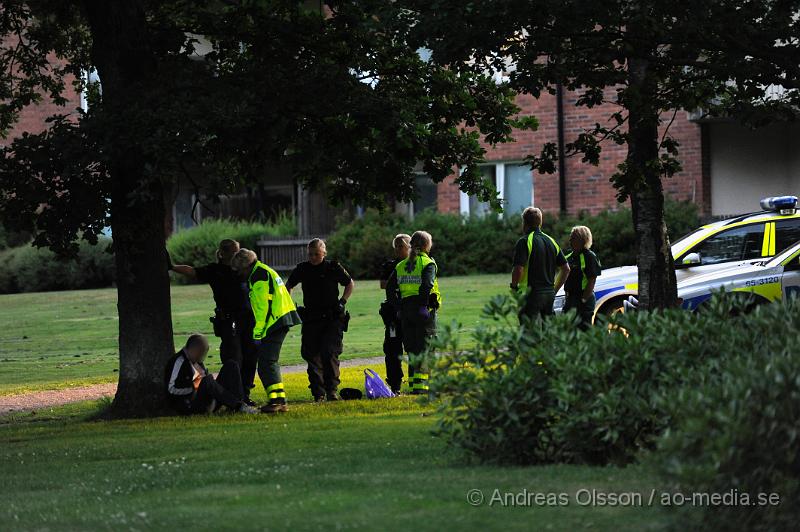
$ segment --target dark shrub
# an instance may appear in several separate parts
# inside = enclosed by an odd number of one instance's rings
[[[9,249],[0,253],[0,293],[34,292],[108,287],[112,284],[114,277],[114,257],[108,250],[112,239],[101,237],[97,245],[93,246],[85,242],[81,242],[77,256],[73,258],[58,258],[49,250],[36,248],[29,245]]]
[[[296,227],[293,220],[288,216],[284,216],[271,223],[253,222],[241,222],[226,220],[208,220],[195,227],[174,233],[168,240],[167,247],[173,262],[177,264],[186,264],[198,266],[216,262],[215,254],[220,241],[224,239],[233,239],[239,241],[242,246],[249,249],[256,250],[256,242],[263,236],[290,236],[296,234]]]
[[[611,327],[597,326],[584,333],[577,330],[571,314],[550,319],[545,329],[535,326],[521,330],[516,316],[517,302],[506,296],[493,299],[484,310],[486,319],[474,334],[475,347],[459,349],[456,332],[445,326],[435,347],[431,387],[441,400],[438,434],[481,461],[522,464],[564,462],[599,464],[631,462],[640,450],[653,448],[657,437],[673,422],[666,402],[659,400],[665,394],[671,394],[696,372],[713,372],[719,361],[737,352],[744,345],[736,334],[719,334],[719,330],[737,330],[748,317],[730,318],[731,302],[725,297],[701,316],[682,311],[624,314]]]
[[[31,241],[32,237],[32,233],[25,231],[10,231],[2,224],[0,224],[0,250],[22,246]]]
[[[516,215],[507,220],[491,214],[482,218],[465,218],[459,215],[423,212],[410,221],[398,214],[369,211],[362,218],[340,223],[328,241],[329,255],[346,265],[354,276],[361,278],[377,278],[380,273],[380,264],[392,255],[391,242],[396,234],[402,232],[411,234],[420,228],[432,233],[434,241],[432,253],[443,276],[488,273],[510,272],[514,244],[521,235],[521,219]],[[544,231],[552,236],[563,246],[567,247],[571,226],[586,225],[592,229],[595,249],[605,268],[636,264],[635,234],[629,209],[623,208],[617,211],[607,211],[594,216],[583,213],[577,216],[556,216],[545,213]],[[666,221],[673,241],[697,227],[699,223],[696,207],[692,203],[668,201],[666,205]]]
[[[667,403],[670,416],[675,420],[674,427],[666,432],[659,446],[657,457],[666,476],[674,488],[682,493],[733,494],[739,504],[719,506],[704,504],[697,508],[680,508],[678,516],[681,529],[731,530],[794,530],[800,520],[800,509],[796,503],[800,498],[800,368],[796,331],[800,330],[800,304],[796,302],[787,306],[776,304],[759,307],[747,317],[747,328],[727,328],[728,335],[736,338],[738,348],[725,353],[726,363],[719,366],[718,372],[694,376],[690,384],[674,391]],[[780,506],[758,500],[759,494],[778,494]],[[743,495],[755,504],[748,506],[742,504]]]

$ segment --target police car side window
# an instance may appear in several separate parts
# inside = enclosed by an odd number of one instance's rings
[[[795,218],[793,219],[783,220],[776,222],[776,245],[775,250],[777,254],[783,251],[800,240],[800,218]]]
[[[723,231],[705,240],[694,251],[699,252],[702,265],[716,264],[725,262],[760,258],[763,242],[764,224],[754,224]]]

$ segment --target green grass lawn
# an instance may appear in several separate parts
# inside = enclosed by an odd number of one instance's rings
[[[36,413],[0,418],[0,460],[3,470],[1,520],[3,530],[130,530],[190,528],[204,530],[278,529],[287,530],[371,529],[376,530],[646,530],[663,529],[669,516],[655,506],[580,506],[574,497],[578,490],[645,493],[658,486],[657,476],[645,466],[615,467],[554,466],[510,468],[471,465],[432,435],[432,408],[407,396],[388,400],[316,404],[296,400],[307,396],[305,376],[299,373],[285,378],[292,411],[281,416],[216,414],[211,416],[94,422],[90,418],[104,403],[83,403]],[[568,505],[515,507],[487,504],[495,491],[566,494]],[[343,371],[344,386],[360,386],[364,379],[359,367]],[[468,491],[482,489],[486,502],[473,508],[467,501]],[[259,386],[257,400],[265,400]]]
[[[114,289],[7,295],[0,296],[0,395],[32,390],[51,389],[102,382],[115,382],[118,365],[116,294]],[[345,349],[342,359],[382,355],[383,326],[377,311],[383,296],[377,281],[357,281],[355,292],[348,306],[352,316],[350,330],[345,336]],[[439,282],[445,299],[439,323],[455,320],[463,324],[466,330],[473,329],[478,320],[482,306],[491,296],[505,292],[508,281],[507,274],[444,278]],[[180,346],[190,332],[201,332],[210,336],[212,348],[209,357],[210,369],[218,368],[218,339],[214,337],[208,319],[214,306],[210,289],[205,285],[172,286],[172,311],[176,346]],[[291,330],[282,351],[281,360],[283,364],[300,364],[300,327]],[[294,295],[297,302],[302,302],[300,289]]]

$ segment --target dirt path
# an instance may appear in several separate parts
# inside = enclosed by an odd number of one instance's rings
[[[74,402],[112,397],[116,391],[116,383],[105,383],[88,386],[26,393],[14,395],[0,396],[0,415],[4,415],[9,413],[42,409]],[[383,366],[384,357],[350,359],[341,361],[342,368],[364,365]],[[282,373],[302,373],[306,371],[306,364],[282,366]]]

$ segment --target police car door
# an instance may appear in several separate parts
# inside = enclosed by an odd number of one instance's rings
[[[800,297],[800,247],[798,247],[784,263],[784,272],[782,278],[782,289],[784,300]]]

